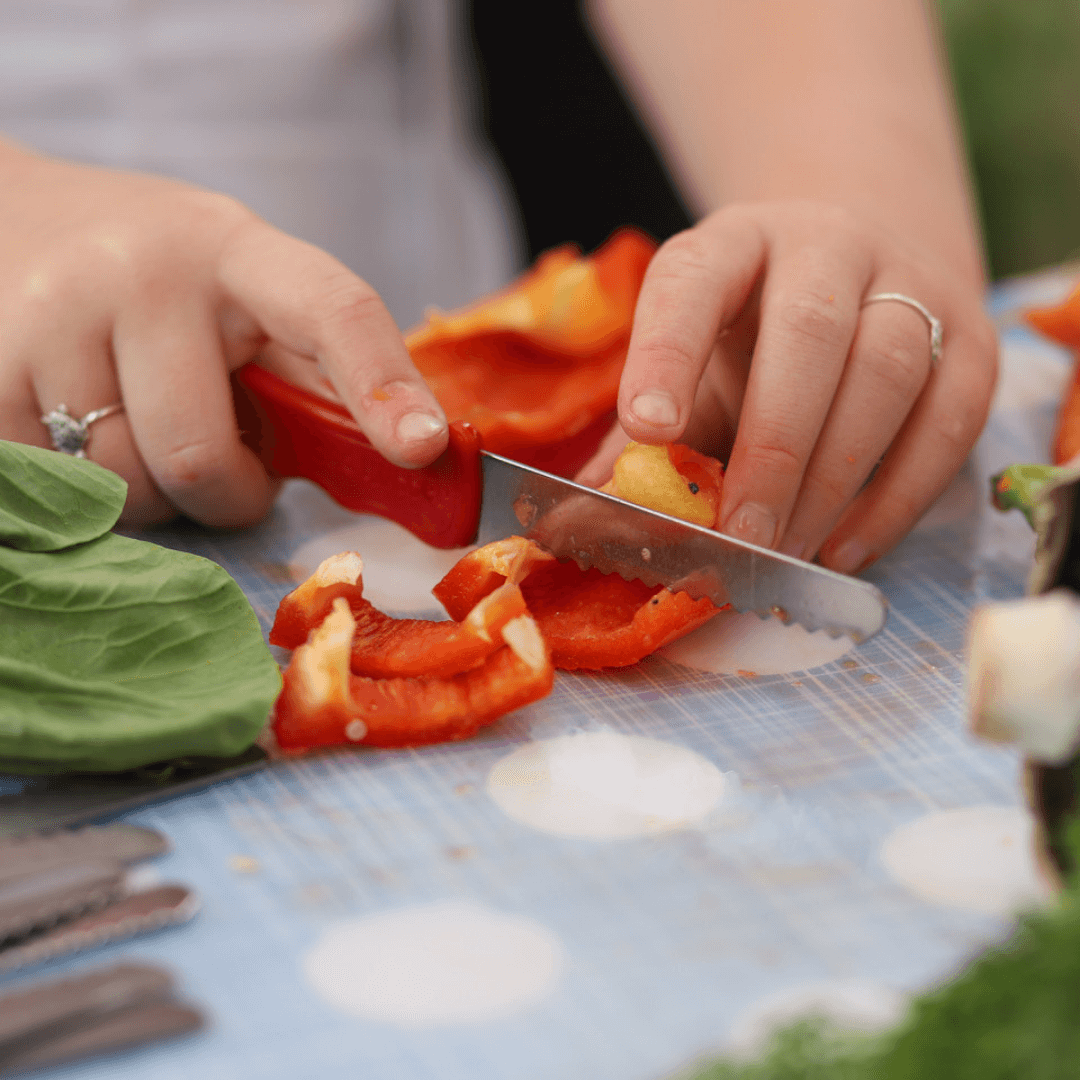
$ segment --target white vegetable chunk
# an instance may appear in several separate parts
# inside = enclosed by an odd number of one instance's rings
[[[1072,756],[1080,739],[1080,597],[1064,589],[1020,600],[987,605],[973,613],[969,634],[968,703],[971,731],[993,741],[1017,743],[1030,758],[1049,764],[1060,764]]]

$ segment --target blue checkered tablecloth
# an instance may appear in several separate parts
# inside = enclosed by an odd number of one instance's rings
[[[965,731],[963,685],[964,630],[973,605],[1022,593],[1032,542],[1020,515],[998,516],[987,506],[988,475],[1016,460],[1044,460],[1069,356],[1030,336],[1015,319],[1017,307],[1062,296],[1070,277],[1060,272],[1002,284],[989,297],[1004,342],[1002,386],[991,422],[964,471],[926,521],[866,576],[886,592],[892,611],[885,631],[846,657],[807,672],[752,677],[694,671],[661,657],[605,676],[559,674],[552,695],[463,743],[400,752],[344,751],[274,763],[268,769],[142,810],[129,819],[165,832],[174,847],[155,872],[193,886],[203,901],[199,917],[184,927],[41,969],[37,976],[72,971],[123,956],[165,963],[213,1020],[207,1032],[183,1041],[55,1071],[56,1078],[174,1080],[411,1078],[421,1080],[655,1080],[724,1045],[747,1009],[798,987],[854,980],[908,994],[946,976],[975,951],[1008,933],[1008,919],[917,896],[887,872],[879,852],[894,831],[928,814],[952,809],[1020,804],[1015,753],[975,742]],[[558,975],[538,999],[495,1019],[410,1026],[340,1010],[305,975],[305,956],[335,925],[412,907],[451,902],[522,918],[549,931],[562,951]],[[725,795],[712,813],[687,828],[614,840],[549,835],[507,815],[484,789],[491,767],[532,740],[598,729],[654,739],[692,750],[725,774]],[[286,570],[306,543],[348,526],[352,518],[309,485],[293,482],[263,525],[226,536],[183,524],[155,538],[218,561],[240,582],[266,628],[291,581]]]

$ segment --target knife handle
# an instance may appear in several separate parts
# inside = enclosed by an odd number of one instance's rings
[[[432,465],[417,469],[400,468],[387,461],[373,447],[344,407],[301,388],[250,362],[232,375],[235,409],[242,438],[272,474],[282,477],[308,479],[322,488],[341,505],[356,512],[372,514],[397,522],[429,545],[446,549],[467,546],[475,538],[479,521],[482,487],[479,433],[469,424],[457,422],[450,425],[448,449]]]

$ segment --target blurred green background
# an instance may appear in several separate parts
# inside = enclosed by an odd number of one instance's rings
[[[995,279],[1080,257],[1080,0],[937,0],[982,215],[992,275]]]

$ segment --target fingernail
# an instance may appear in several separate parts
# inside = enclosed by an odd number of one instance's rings
[[[739,539],[767,548],[773,544],[776,531],[776,518],[770,511],[758,504],[744,502],[727,520],[722,531]]]
[[[678,409],[672,397],[665,393],[657,391],[651,391],[639,395],[633,399],[630,408],[635,417],[645,423],[660,427],[670,427],[677,424],[679,417]]]
[[[806,548],[804,541],[796,539],[790,539],[783,544],[779,549],[781,553],[797,559],[803,559]]]
[[[845,574],[854,574],[866,563],[870,555],[869,549],[863,544],[856,540],[848,540],[835,549],[826,560],[830,568]]]
[[[417,443],[427,441],[446,430],[446,422],[432,415],[418,412],[412,412],[404,415],[400,418],[396,426],[396,433],[399,440],[404,443]]]

